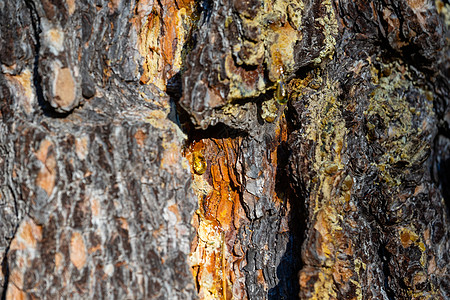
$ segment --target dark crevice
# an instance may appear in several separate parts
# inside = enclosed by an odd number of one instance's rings
[[[435,154],[433,159],[434,161],[432,168],[435,168],[435,172],[432,171],[430,172],[438,178],[433,178],[439,187],[444,200],[446,216],[450,216],[450,155],[444,156],[446,155],[438,154],[437,147],[443,147],[439,145],[438,140],[439,135],[437,135],[434,142]],[[449,137],[445,137],[449,139]]]
[[[305,200],[309,196],[305,187],[298,184],[292,176],[293,171],[290,168],[291,159],[292,152],[287,141],[278,146],[276,189],[278,196],[282,199],[286,199],[291,208],[288,225],[289,227],[289,241],[287,245],[286,252],[281,259],[281,261],[277,268],[277,274],[280,281],[278,285],[269,291],[269,299],[297,299],[300,292],[300,288],[298,274],[304,265],[302,260],[301,249],[306,237],[308,214],[307,204]],[[297,123],[298,117],[296,111],[292,106],[292,102],[289,100],[285,114],[287,125],[287,129],[288,141],[293,132],[301,128],[301,124]],[[292,75],[286,78],[287,81],[295,78],[300,79],[306,79],[316,68],[312,66],[304,66],[295,71]]]
[[[170,96],[171,111],[170,112],[168,118],[178,126],[188,137],[186,144],[190,145],[193,141],[197,141],[202,139],[213,138],[219,139],[220,138],[227,138],[246,137],[249,135],[246,131],[233,128],[229,126],[219,122],[217,125],[211,126],[204,130],[202,129],[197,129],[191,120],[189,115],[179,104],[179,98],[175,96],[169,94]]]
[[[166,91],[169,96],[176,102],[180,102],[179,101],[182,95],[182,83],[181,72],[178,72],[168,80],[166,87]]]
[[[35,54],[33,74],[33,82],[35,87],[37,98],[39,104],[42,108],[45,103],[42,86],[41,85],[41,77],[38,72],[39,54],[41,45],[39,36],[41,32],[41,28],[40,19],[36,10],[35,5],[31,0],[25,0],[25,3],[30,13],[30,17],[32,24],[34,34],[35,44]]]
[[[299,79],[303,79],[307,78],[309,74],[311,74],[314,70],[318,69],[318,68],[312,65],[309,65],[301,67],[295,71],[292,75],[287,77],[287,78],[285,79],[290,80],[294,78]]]
[[[290,208],[288,225],[289,227],[289,240],[286,246],[286,251],[282,257],[277,269],[277,276],[280,281],[276,286],[269,290],[268,295],[268,299],[297,299],[300,292],[300,288],[298,275],[303,266],[301,248],[306,237],[308,214],[305,200],[307,196],[304,188],[300,190],[295,183],[291,176],[290,163],[292,152],[287,142],[281,142],[277,150],[277,167],[275,191],[280,199],[286,199],[285,207],[289,204]],[[288,109],[285,112],[288,139],[295,130],[299,129],[300,125],[293,122],[297,119],[294,113],[294,109],[288,105]],[[296,71],[296,78],[305,78],[313,68],[308,67],[304,67]]]
[[[389,285],[390,270],[389,269],[389,262],[391,259],[391,254],[387,251],[386,246],[385,244],[381,244],[378,250],[378,255],[380,259],[382,264],[382,268],[384,279],[384,288],[389,300],[394,300],[396,299],[395,294],[391,287]]]
[[[434,73],[433,66],[434,61],[431,61],[421,54],[420,53],[421,48],[413,44],[408,45],[401,48],[401,56],[410,67],[414,67],[426,74],[433,76]]]
[[[200,9],[201,12],[204,13],[204,18],[203,22],[209,22],[212,12],[212,7],[214,2],[211,0],[202,0],[198,1],[201,2]]]
[[[445,121],[440,121],[437,126],[438,130],[438,134],[436,136],[442,135],[447,138],[450,139],[450,124],[449,124]]]
[[[243,130],[233,128],[222,123],[218,123],[218,124],[214,126],[209,126],[206,130],[198,129],[191,129],[189,132],[189,139],[188,143],[190,144],[191,142],[196,141],[203,139],[224,139],[228,138],[247,137],[248,133]]]
[[[233,128],[220,122],[216,125],[210,126],[205,130],[196,128],[196,127],[192,122],[190,116],[186,110],[181,107],[180,102],[182,94],[182,88],[181,73],[179,72],[168,81],[166,88],[167,93],[170,97],[171,106],[171,110],[169,114],[169,119],[177,125],[188,137],[187,145],[195,141],[208,138],[225,138],[246,137],[249,135],[246,131]],[[251,100],[245,100],[246,102]]]
[[[280,199],[286,199],[285,208],[289,202],[290,212],[288,224],[289,228],[289,238],[285,253],[281,258],[281,260],[277,267],[277,276],[279,283],[274,287],[268,291],[268,299],[295,299],[299,296],[300,288],[298,274],[302,267],[301,252],[301,247],[305,238],[306,224],[307,217],[303,197],[298,197],[290,184],[289,175],[289,160],[291,153],[286,142],[282,142],[278,147],[277,152],[277,164],[276,185],[275,189],[277,194]]]
[[[240,106],[244,106],[246,104],[251,102],[259,104],[263,102],[264,100],[269,99],[273,96],[273,89],[268,88],[265,92],[255,97],[250,97],[244,98],[234,99],[229,103],[232,104],[236,104]]]
[[[182,109],[179,103],[182,95],[181,73],[179,72],[172,77],[168,80],[166,87],[166,91],[170,98],[170,111],[168,117],[168,119],[175,123],[183,132],[183,127],[181,126],[180,117],[180,113]],[[181,115],[181,119],[185,122],[186,116]]]
[[[165,5],[160,1],[162,0],[157,0],[158,6],[160,7],[161,13],[160,20],[162,24],[162,26],[160,26],[161,32],[160,34],[163,36],[165,35],[165,21],[163,17],[162,16],[164,15]],[[175,2],[176,4],[176,1]]]
[[[3,289],[2,295],[1,296],[1,300],[6,300],[7,289],[9,281],[9,266],[7,261],[9,248],[9,244],[5,251],[2,263],[1,264],[2,272],[4,276]]]
[[[3,275],[4,275],[3,290],[0,300],[6,300],[8,284],[9,284],[9,279],[10,273],[8,261],[8,254],[10,249],[11,243],[11,242],[14,238],[16,234],[18,226],[16,224],[16,227],[10,241],[5,250],[2,262],[1,263],[1,267]]]
[[[247,72],[253,71],[257,71],[259,66],[260,65],[251,65],[244,63],[246,62],[238,63],[238,59],[237,55],[233,53],[232,58],[235,66],[239,69],[239,68],[242,69]]]

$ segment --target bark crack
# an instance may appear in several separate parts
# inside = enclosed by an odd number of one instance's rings
[[[10,273],[8,259],[8,254],[10,249],[11,243],[15,236],[18,228],[18,225],[16,225],[14,231],[14,232],[8,245],[5,250],[4,256],[2,261],[1,264],[2,272],[4,275],[3,291],[0,300],[6,300],[8,286],[9,284],[9,279]]]
[[[395,294],[391,287],[389,285],[389,279],[390,275],[389,266],[389,262],[391,258],[390,254],[386,249],[385,245],[380,245],[378,253],[380,259],[382,264],[382,270],[384,278],[384,288],[386,293],[389,300],[395,300]]]

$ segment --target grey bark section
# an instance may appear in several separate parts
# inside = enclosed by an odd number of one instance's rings
[[[262,142],[248,136],[243,142],[241,153],[238,162],[242,167],[243,182],[242,187],[242,201],[248,221],[246,225],[240,228],[235,244],[240,246],[245,255],[245,265],[243,269],[245,276],[245,287],[248,299],[270,299],[295,298],[298,292],[297,273],[301,265],[300,252],[301,239],[299,226],[302,224],[295,200],[289,198],[290,192],[287,183],[287,175],[284,170],[286,161],[283,156],[287,153],[282,150],[283,145],[279,146],[278,153],[279,164],[273,167],[278,167],[276,175],[266,169],[269,153],[281,143],[272,136],[275,129],[270,124],[260,125],[264,132],[259,136],[264,138]],[[277,203],[277,199],[274,199],[273,190],[277,193],[283,203]],[[259,278],[259,271],[263,273],[264,283]]]
[[[151,113],[161,109],[167,115],[170,100],[154,87],[139,85],[141,59],[136,48],[136,31],[130,23],[136,3],[132,1],[120,1],[116,9],[109,7],[109,1],[75,1],[75,9],[65,2],[35,1],[0,1],[1,72],[0,79],[0,186],[0,260],[2,264],[0,275],[0,294],[5,298],[18,288],[30,297],[42,299],[70,298],[75,299],[99,298],[136,299],[156,298],[189,299],[195,297],[195,290],[187,262],[192,234],[190,221],[197,204],[190,187],[191,177],[180,159],[169,165],[164,159],[175,155],[167,145],[181,146],[180,137],[175,125],[166,120],[148,121]],[[16,234],[27,224],[35,224],[41,233],[32,232],[35,245],[29,244]],[[29,248],[15,247],[21,243]]]

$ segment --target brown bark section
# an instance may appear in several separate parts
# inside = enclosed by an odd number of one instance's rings
[[[277,284],[279,280],[276,274],[281,258],[280,254],[285,252],[289,238],[293,238],[289,231],[289,223],[292,209],[287,197],[287,191],[282,190],[278,181],[283,178],[282,162],[278,161],[284,157],[282,145],[287,141],[287,125],[284,116],[280,116],[279,120],[270,127],[273,135],[270,140],[259,142],[247,136],[234,136],[222,131],[224,138],[199,138],[191,143],[185,154],[193,167],[193,187],[199,199],[199,209],[194,217],[193,223],[197,234],[192,246],[191,261],[200,298],[221,298],[230,299],[234,298],[261,297]],[[204,173],[196,172],[195,161],[203,158],[207,166]],[[248,292],[249,282],[259,290]],[[295,266],[292,266],[291,274],[287,275],[295,277]],[[300,262],[295,258],[291,257],[293,264]],[[282,287],[288,289],[287,285]]]

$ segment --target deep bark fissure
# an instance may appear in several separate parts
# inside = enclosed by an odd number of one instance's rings
[[[9,275],[9,268],[7,260],[8,256],[9,246],[11,245],[8,245],[5,251],[3,259],[1,264],[2,272],[3,276],[4,274],[3,291],[3,292],[0,299],[2,300],[6,300],[6,296],[8,285],[10,273]]]
[[[434,175],[438,175],[436,179],[433,175],[433,180],[439,185],[445,205],[446,210],[447,218],[450,218],[450,156],[445,157],[436,153],[440,146],[438,141],[440,133],[441,134],[446,138],[450,140],[450,130],[448,127],[444,129],[447,133],[441,133],[441,128],[438,129],[438,133],[435,138],[434,142],[434,146],[433,153],[434,151],[433,160],[433,164],[430,168],[430,172]],[[437,167],[436,174],[434,174],[434,168]],[[444,160],[439,162],[438,160]]]
[[[279,299],[284,296],[293,297],[297,297],[300,291],[300,287],[298,277],[299,272],[303,266],[303,262],[301,258],[301,248],[305,238],[307,217],[303,198],[296,198],[290,186],[290,180],[281,184],[283,185],[288,184],[287,193],[287,202],[289,202],[291,206],[290,216],[288,216],[289,220],[289,241],[286,247],[286,251],[280,260],[280,262],[277,267],[280,271],[281,275],[277,278],[281,281],[277,285],[268,291],[269,295],[269,299]],[[288,288],[287,292],[282,290],[283,286]],[[281,183],[278,179],[276,183]],[[287,269],[286,273],[282,272]]]
[[[17,229],[18,229],[18,225],[16,225],[16,226],[9,242],[5,250],[2,262],[1,263],[2,272],[4,276],[3,288],[3,292],[0,298],[2,300],[6,300],[7,293],[9,281],[10,273],[8,259],[8,255],[12,240],[13,240],[16,235]]]
[[[382,267],[381,269],[383,273],[384,279],[384,288],[389,300],[395,300],[395,294],[389,284],[390,273],[389,268],[389,262],[391,258],[390,252],[386,251],[386,245],[382,243],[379,247],[378,254]]]
[[[280,283],[269,291],[269,299],[275,300],[285,296],[295,298],[300,294],[300,288],[298,274],[304,264],[302,260],[301,250],[306,236],[308,211],[306,205],[306,201],[307,197],[300,191],[296,189],[291,177],[290,166],[290,160],[292,153],[287,142],[282,142],[278,147],[278,162],[276,178],[276,191],[281,194],[285,194],[286,200],[285,205],[290,204],[289,219],[289,240],[286,252],[280,259],[279,267],[283,267],[291,271],[287,274],[283,274],[280,279]],[[296,118],[292,107],[289,102],[284,112],[287,124],[287,141],[289,141],[293,132],[301,128],[301,124],[295,124]],[[299,69],[291,79],[296,78],[305,79],[308,73],[315,69],[309,66],[306,66]],[[291,288],[287,291],[281,291],[282,284]]]
[[[1,264],[2,270],[2,272],[4,276],[3,288],[3,292],[1,296],[1,300],[6,300],[6,296],[8,287],[10,273],[9,275],[9,267],[7,261],[7,256],[9,248],[9,245],[5,252],[3,260]]]

